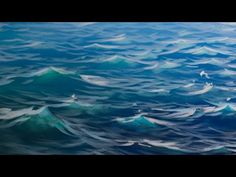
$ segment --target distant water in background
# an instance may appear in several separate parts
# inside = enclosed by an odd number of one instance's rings
[[[236,150],[236,23],[0,23],[0,154],[125,154],[233,154]]]

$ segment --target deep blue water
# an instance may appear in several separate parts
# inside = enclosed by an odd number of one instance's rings
[[[0,23],[0,154],[233,154],[236,150],[236,23]]]

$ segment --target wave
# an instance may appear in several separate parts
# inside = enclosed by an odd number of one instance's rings
[[[106,69],[113,68],[117,68],[132,67],[136,66],[140,64],[139,62],[134,60],[130,58],[125,57],[117,55],[115,55],[101,60],[99,61],[98,61],[100,65],[104,68],[108,68]]]
[[[75,130],[74,130],[68,125],[67,121],[58,118],[53,115],[48,108],[48,107],[45,106],[35,110],[34,111],[33,107],[23,109],[14,111],[8,108],[0,109],[0,119],[3,120],[9,120],[9,122],[1,127],[11,127],[19,125],[26,125],[28,131],[38,132],[50,130],[50,129],[54,128],[67,135],[72,136],[76,134]]]
[[[141,114],[136,115],[132,117],[118,118],[117,118],[114,120],[122,124],[126,124],[134,126],[139,126],[143,127],[141,126],[148,127],[155,127],[157,125],[166,126],[170,126],[174,125],[173,123],[162,120],[154,119],[155,118],[151,118],[144,116],[146,115],[145,113],[141,113]]]
[[[87,114],[94,115],[95,115],[100,112],[104,112],[106,111],[106,107],[101,104],[94,104],[83,102],[78,99],[76,95],[73,94],[70,99],[61,99],[62,103],[56,104],[47,104],[48,107],[54,108],[58,108],[60,111],[62,108],[65,113],[69,113],[69,115],[72,115],[72,113],[79,114],[82,112]]]
[[[96,24],[96,22],[81,22],[79,23],[80,27],[88,26],[91,25]]]
[[[227,69],[225,69],[222,71],[217,72],[220,74],[218,75],[227,76],[232,76],[236,75],[236,71],[234,71]]]
[[[229,67],[235,69],[236,69],[236,64],[228,64]]]
[[[220,67],[224,65],[230,61],[214,58],[202,58],[204,59],[199,59],[195,61],[195,60],[190,63],[187,64],[190,65],[197,66],[207,64],[218,66],[220,66]]]
[[[68,71],[62,68],[52,67],[46,67],[48,68],[44,68],[39,70],[33,71],[29,73],[25,73],[21,74],[20,73],[16,75],[14,74],[15,75],[11,75],[7,78],[10,79],[23,77],[22,78],[40,77],[44,78],[42,77],[51,78],[56,77],[62,75],[60,76],[67,75],[71,75],[76,73],[72,71]]]
[[[155,140],[145,139],[141,142],[155,147],[161,148],[160,147],[169,149],[174,150],[185,152],[187,152],[187,150],[184,150],[178,147],[176,142],[167,142],[159,140]]]
[[[112,56],[102,60],[104,62],[110,62],[114,63],[125,62],[129,63],[130,61],[130,59],[129,58],[117,55],[113,55],[115,56]]]
[[[54,74],[61,74],[63,75],[74,74],[74,72],[68,71],[65,70],[65,69],[54,67],[47,67],[49,68],[45,68],[35,72],[35,73],[31,75],[36,76],[42,76]]]
[[[107,45],[95,43],[93,44],[89,44],[91,45],[84,46],[84,48],[93,48],[108,49],[116,49],[120,47],[118,46],[111,45]]]
[[[222,51],[208,47],[204,46],[203,47],[199,47],[191,49],[188,50],[183,52],[184,53],[192,54],[197,55],[209,55],[214,56],[219,54],[224,55],[228,55],[232,54],[230,52]]]
[[[164,148],[168,150],[175,151],[175,153],[181,154],[182,153],[192,153],[192,151],[190,150],[184,149],[180,147],[177,146],[179,145],[175,142],[171,141],[155,140],[151,139],[145,139],[147,138],[140,140],[128,140],[126,141],[122,140],[118,140],[116,141],[120,144],[118,145],[123,147],[123,146],[127,147],[132,146],[136,144],[140,146],[145,147],[151,148],[153,147],[160,148]]]
[[[134,55],[136,57],[147,57],[151,55],[152,54],[152,50],[150,48],[149,50],[145,50],[141,52],[135,52],[131,54]]]
[[[204,112],[204,113],[208,113],[223,112],[236,112],[236,105],[232,104],[225,104],[227,103],[223,104],[221,103],[220,105],[212,107],[207,107],[203,108]]]
[[[176,68],[180,66],[180,64],[178,63],[167,61],[166,61],[163,63],[162,64],[160,68],[168,69],[172,68]]]
[[[69,83],[69,81],[70,77],[72,80],[72,76],[76,76],[76,73],[72,71],[68,71],[62,68],[53,67],[49,67],[34,71],[30,72],[32,73],[20,74],[16,76],[13,76],[13,78],[16,77],[29,78],[29,80],[26,80],[21,83],[24,84],[28,84],[41,83],[39,84],[46,83],[50,83],[50,81],[58,81],[58,79],[62,79],[66,78]],[[61,84],[63,83],[61,82],[57,82]]]
[[[149,66],[143,68],[143,70],[153,70],[160,71],[160,72],[164,70],[162,69],[171,69],[176,68],[181,66],[181,64],[179,63],[167,61],[158,63],[156,62],[152,64]]]
[[[22,116],[26,115],[28,116],[37,114],[41,112],[44,108],[38,109],[39,110],[34,110],[33,107],[29,107],[31,108],[26,108],[18,110],[14,110],[14,112],[12,109],[6,108],[0,108],[0,119],[3,120],[15,119]]]
[[[8,85],[9,84],[13,82],[15,80],[9,79],[1,79],[0,82],[0,86]]]
[[[175,112],[167,115],[165,115],[165,117],[170,118],[187,118],[192,116],[196,113],[197,109],[198,108],[185,108],[181,109],[182,108],[178,109],[172,109],[168,111]]]

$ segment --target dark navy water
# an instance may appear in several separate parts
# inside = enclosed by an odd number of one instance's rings
[[[0,154],[130,154],[231,154],[236,153],[236,23],[231,23],[0,23]]]

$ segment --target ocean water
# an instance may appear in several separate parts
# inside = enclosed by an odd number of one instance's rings
[[[104,154],[127,154],[131,155],[136,154],[235,154],[236,148],[236,23],[92,23],[0,23],[0,154],[34,154],[38,155],[67,154],[97,155]]]

